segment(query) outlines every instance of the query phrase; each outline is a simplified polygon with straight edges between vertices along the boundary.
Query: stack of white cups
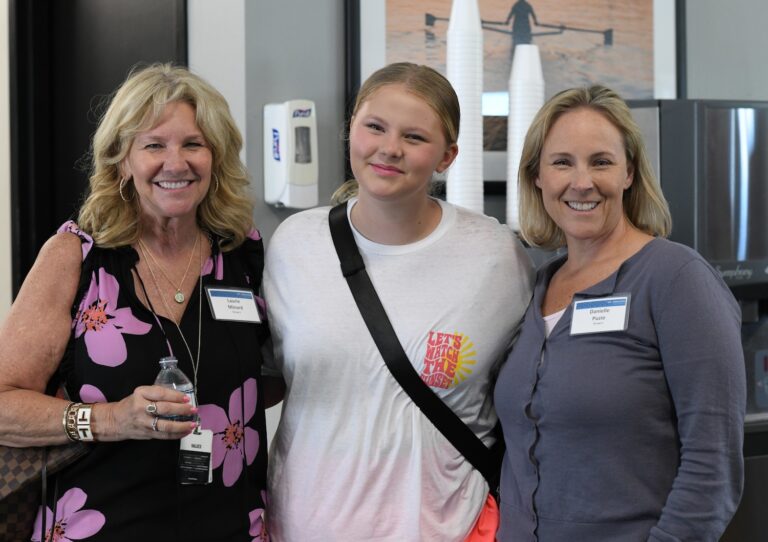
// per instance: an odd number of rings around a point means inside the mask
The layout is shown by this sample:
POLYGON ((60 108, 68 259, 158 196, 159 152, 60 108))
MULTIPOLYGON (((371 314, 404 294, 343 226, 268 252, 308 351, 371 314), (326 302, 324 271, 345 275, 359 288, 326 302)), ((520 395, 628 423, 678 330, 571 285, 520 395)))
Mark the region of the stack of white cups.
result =
POLYGON ((518 44, 515 49, 509 81, 509 113, 507 139, 507 225, 515 231, 519 231, 519 221, 518 172, 525 136, 535 115, 544 103, 544 81, 539 51, 537 45, 523 44, 518 44))
POLYGON ((447 78, 452 84, 458 96, 461 110, 460 130, 458 144, 460 151, 454 163, 447 172, 447 201, 478 212, 483 212, 483 130, 482 107, 483 73, 483 39, 480 15, 477 0, 453 0, 447 35, 447 78))

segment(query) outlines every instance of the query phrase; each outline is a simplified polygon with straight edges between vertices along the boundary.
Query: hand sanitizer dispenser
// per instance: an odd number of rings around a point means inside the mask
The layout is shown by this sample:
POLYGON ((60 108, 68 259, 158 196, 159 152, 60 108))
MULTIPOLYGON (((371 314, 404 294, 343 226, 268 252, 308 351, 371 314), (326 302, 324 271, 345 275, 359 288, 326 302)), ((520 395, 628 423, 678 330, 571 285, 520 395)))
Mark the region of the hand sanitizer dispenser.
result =
POLYGON ((292 100, 282 103, 268 104, 264 106, 264 173, 265 201, 278 207, 309 208, 318 205, 318 179, 316 113, 314 102, 309 100, 292 100))

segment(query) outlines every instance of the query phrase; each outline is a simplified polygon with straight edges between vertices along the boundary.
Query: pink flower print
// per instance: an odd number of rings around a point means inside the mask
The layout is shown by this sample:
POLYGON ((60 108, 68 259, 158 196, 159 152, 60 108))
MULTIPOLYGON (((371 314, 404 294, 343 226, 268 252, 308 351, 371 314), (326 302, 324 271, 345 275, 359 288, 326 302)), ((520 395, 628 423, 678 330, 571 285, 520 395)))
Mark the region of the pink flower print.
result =
MULTIPOLYGON (((87 495, 81 488, 70 488, 58 501, 56 507, 58 517, 52 527, 53 513, 50 508, 46 508, 45 542, 69 542, 87 538, 98 532, 105 523, 105 516, 97 510, 82 509, 87 499, 87 495)), ((39 510, 31 540, 35 542, 41 542, 41 528, 42 510, 39 510)))
POLYGON ((262 321, 266 321, 267 312, 265 299, 257 295, 253 297, 255 297, 255 301, 259 315, 262 321))
POLYGON ((88 354, 94 363, 111 367, 120 366, 127 358, 127 350, 123 334, 143 335, 149 332, 151 325, 143 322, 134 317, 129 307, 117 308, 119 285, 115 277, 100 267, 97 280, 94 272, 89 289, 82 301, 75 319, 75 339, 85 334, 85 342, 88 354))
MULTIPOLYGON (((224 254, 219 250, 216 257, 210 256, 203 265, 201 272, 201 276, 206 276, 215 271, 214 279, 219 281, 223 280, 224 274, 224 254)), ((257 241, 262 239, 259 231, 255 229, 250 229, 247 235, 247 238, 257 241)))
MULTIPOLYGON (((220 251, 215 258, 215 280, 223 280, 223 255, 220 251)), ((202 271, 201 272, 202 276, 206 276, 210 274, 214 269, 214 257, 210 256, 203 265, 202 271)))
POLYGON ((255 413, 257 401, 257 386, 255 378, 250 378, 230 394, 228 416, 222 408, 214 404, 207 404, 199 407, 199 414, 202 428, 212 430, 213 434, 212 464, 213 470, 223 465, 222 477, 225 487, 232 487, 242 473, 244 458, 248 466, 253 462, 259 449, 260 442, 258 432, 247 425, 255 413))
POLYGON ((92 385, 84 384, 79 391, 80 400, 86 403, 104 403, 108 402, 102 391, 98 388, 92 385))
POLYGON ((93 240, 91 236, 82 231, 74 221, 70 220, 62 225, 57 231, 57 233, 69 232, 78 236, 81 241, 82 257, 84 261, 86 257, 93 245, 93 240))
MULTIPOLYGON (((269 537, 266 527, 266 523, 264 520, 264 514, 265 510, 262 508, 253 509, 249 514, 250 526, 249 531, 249 535, 257 537, 251 542, 269 542, 269 537)), ((262 502, 266 503, 266 492, 261 490, 262 502)))

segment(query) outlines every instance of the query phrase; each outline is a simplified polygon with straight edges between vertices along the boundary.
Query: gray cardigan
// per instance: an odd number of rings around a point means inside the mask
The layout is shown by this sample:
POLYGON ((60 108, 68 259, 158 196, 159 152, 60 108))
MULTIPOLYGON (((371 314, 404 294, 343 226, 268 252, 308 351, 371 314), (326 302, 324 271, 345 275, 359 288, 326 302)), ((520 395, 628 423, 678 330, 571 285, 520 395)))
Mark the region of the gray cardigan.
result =
POLYGON ((526 314, 519 339, 501 371, 495 389, 495 404, 502 423, 507 447, 502 473, 499 541, 571 542, 576 541, 717 541, 738 506, 743 483, 743 422, 746 400, 746 385, 738 303, 715 271, 695 251, 664 239, 654 239, 622 264, 613 275, 575 296, 577 300, 631 293, 627 330, 570 336, 572 304, 546 339, 540 306, 551 276, 566 261, 564 256, 548 264, 539 272, 532 302, 526 314))

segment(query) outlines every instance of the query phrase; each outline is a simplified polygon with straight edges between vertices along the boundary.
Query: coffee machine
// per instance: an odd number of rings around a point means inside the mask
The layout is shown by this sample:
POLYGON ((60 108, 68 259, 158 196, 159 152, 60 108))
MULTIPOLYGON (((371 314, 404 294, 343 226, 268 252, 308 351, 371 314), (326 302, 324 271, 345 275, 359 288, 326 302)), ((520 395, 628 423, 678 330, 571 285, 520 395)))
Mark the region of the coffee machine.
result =
POLYGON ((744 102, 705 100, 664 100, 653 104, 640 104, 637 117, 650 117, 650 135, 646 134, 652 157, 657 157, 662 188, 669 203, 673 222, 672 240, 691 246, 714 266, 739 301, 742 311, 742 341, 746 366, 748 398, 745 426, 745 486, 741 504, 721 542, 756 542, 768 539, 764 508, 768 500, 768 102, 744 102), (658 127, 654 139, 654 124, 658 127))

